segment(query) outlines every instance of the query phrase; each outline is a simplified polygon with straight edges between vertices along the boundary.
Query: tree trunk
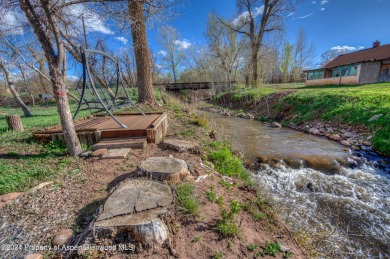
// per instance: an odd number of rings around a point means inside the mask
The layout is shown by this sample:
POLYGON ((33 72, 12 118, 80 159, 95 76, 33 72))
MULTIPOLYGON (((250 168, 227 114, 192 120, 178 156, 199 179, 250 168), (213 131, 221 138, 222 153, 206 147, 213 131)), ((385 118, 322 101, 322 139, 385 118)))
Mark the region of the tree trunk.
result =
POLYGON ((24 115, 27 117, 31 116, 32 115, 29 109, 20 97, 16 89, 15 89, 13 81, 7 67, 2 63, 0 61, 0 67, 4 72, 6 81, 10 90, 14 97, 16 101, 23 111, 24 115))
POLYGON ((67 90, 61 73, 62 72, 50 67, 50 72, 53 84, 54 96, 56 100, 57 110, 60 116, 60 119, 66 145, 71 156, 75 156, 79 155, 82 151, 81 146, 74 127, 72 116, 69 105, 68 95, 67 94, 67 90))
POLYGON ((251 85, 252 87, 256 87, 258 84, 258 50, 257 46, 252 46, 252 55, 251 59, 252 67, 252 80, 251 85))
POLYGON ((8 115, 10 116, 6 116, 6 120, 8 125, 9 130, 13 131, 22 132, 24 131, 21 119, 19 115, 8 115))
POLYGON ((131 24, 131 29, 135 56, 137 69, 137 85, 139 92, 138 99, 138 103, 146 103, 152 105, 158 105, 154 95, 152 81, 152 70, 150 56, 146 34, 146 25, 144 13, 143 2, 139 0, 130 0, 128 1, 131 24))

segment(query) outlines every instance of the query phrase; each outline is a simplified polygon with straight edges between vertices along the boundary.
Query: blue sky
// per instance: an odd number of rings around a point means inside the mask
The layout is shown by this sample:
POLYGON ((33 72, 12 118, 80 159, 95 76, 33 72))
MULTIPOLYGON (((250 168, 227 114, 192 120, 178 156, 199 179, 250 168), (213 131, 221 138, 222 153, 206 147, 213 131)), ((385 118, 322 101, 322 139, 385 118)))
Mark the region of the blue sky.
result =
MULTIPOLYGON (((317 58, 317 62, 322 52, 338 46, 348 46, 352 51, 362 47, 369 48, 376 39, 380 40, 382 44, 390 44, 390 0, 303 0, 296 8, 295 13, 287 18, 285 24, 286 37, 290 42, 294 42, 297 32, 300 27, 304 28, 308 36, 308 40, 314 42, 316 48, 317 58)), ((233 18, 240 14, 236 12, 235 0, 188 0, 186 4, 180 10, 181 14, 172 20, 170 24, 178 30, 184 40, 185 39, 196 45, 200 45, 205 44, 204 32, 205 32, 209 12, 213 11, 224 17, 233 18)), ((151 47, 156 53, 161 49, 156 40, 156 29, 147 32, 151 47)))

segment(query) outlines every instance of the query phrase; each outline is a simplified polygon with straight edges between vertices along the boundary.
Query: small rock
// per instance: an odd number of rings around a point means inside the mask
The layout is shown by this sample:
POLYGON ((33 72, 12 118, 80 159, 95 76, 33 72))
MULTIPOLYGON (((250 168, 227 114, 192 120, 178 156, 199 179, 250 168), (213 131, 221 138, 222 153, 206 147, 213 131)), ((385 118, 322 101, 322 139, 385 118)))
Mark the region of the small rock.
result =
POLYGON ((337 135, 333 135, 329 136, 329 138, 336 141, 340 141, 340 139, 341 139, 339 135, 335 134, 337 135))
POLYGON ((54 237, 52 241, 52 245, 55 246, 61 246, 69 244, 72 241, 74 233, 72 229, 62 229, 64 230, 60 230, 54 237))
POLYGON ((383 114, 379 114, 372 116, 368 121, 368 122, 375 121, 380 118, 383 114))
POLYGON ((288 252, 292 250, 283 242, 279 242, 280 247, 280 251, 283 252, 288 252))
POLYGON ((352 149, 356 151, 362 150, 359 148, 361 147, 356 146, 352 146, 352 149))
POLYGON ((276 122, 272 122, 271 126, 277 128, 281 128, 282 127, 280 123, 276 122))
POLYGON ((171 154, 170 153, 169 158, 173 158, 173 155, 171 154))
POLYGON ((125 159, 130 151, 130 148, 123 148, 119 149, 110 149, 106 154, 101 157, 101 159, 125 159))
POLYGON ((92 151, 88 150, 84 152, 79 155, 81 157, 86 158, 84 157, 89 157, 92 153, 92 151))
POLYGON ((363 141, 362 144, 366 146, 371 146, 371 142, 367 141, 363 141))
POLYGON ((348 141, 344 140, 340 142, 342 143, 341 144, 345 146, 350 146, 350 143, 348 141))
POLYGON ((25 255, 24 258, 25 259, 43 259, 43 256, 40 254, 27 254, 29 255, 25 255))
POLYGON ((355 135, 354 134, 350 132, 346 132, 342 135, 346 138, 351 138, 355 135))
POLYGON ((99 149, 97 150, 93 152, 92 152, 91 156, 94 157, 100 157, 104 155, 108 152, 108 149, 99 149))
POLYGON ((374 137, 371 135, 367 137, 367 140, 370 140, 374 137))

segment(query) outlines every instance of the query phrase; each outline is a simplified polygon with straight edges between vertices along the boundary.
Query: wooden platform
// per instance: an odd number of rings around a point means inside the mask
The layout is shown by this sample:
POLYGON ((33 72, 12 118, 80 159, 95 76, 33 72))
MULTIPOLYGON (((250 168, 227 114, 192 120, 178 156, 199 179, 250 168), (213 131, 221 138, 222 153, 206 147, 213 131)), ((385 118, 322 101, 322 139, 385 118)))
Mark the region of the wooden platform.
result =
MULTIPOLYGON (((112 141, 117 139, 146 138, 148 143, 159 143, 167 131, 168 122, 166 113, 146 113, 146 115, 142 115, 133 113, 120 113, 115 116, 128 128, 123 128, 109 116, 105 116, 97 115, 76 121, 75 126, 76 131, 81 143, 90 146, 103 140, 108 140, 112 141)), ((51 141, 64 140, 61 126, 56 126, 39 131, 33 132, 33 137, 40 140, 51 141)))

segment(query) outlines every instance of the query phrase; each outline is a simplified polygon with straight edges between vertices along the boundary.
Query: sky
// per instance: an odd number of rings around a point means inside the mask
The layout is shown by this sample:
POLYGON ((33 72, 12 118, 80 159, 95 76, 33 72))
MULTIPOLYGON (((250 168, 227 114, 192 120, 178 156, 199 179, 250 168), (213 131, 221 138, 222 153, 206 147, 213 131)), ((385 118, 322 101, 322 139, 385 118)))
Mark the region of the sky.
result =
MULTIPOLYGON (((303 28, 307 35, 308 41, 313 43, 316 49, 316 56, 312 68, 320 63, 320 57, 322 53, 333 48, 354 51, 365 48, 371 48, 374 41, 379 40, 383 44, 390 44, 390 0, 301 0, 294 12, 288 14, 284 23, 285 37, 290 43, 294 43, 299 29, 303 28)), ((159 29, 164 25, 171 25, 178 31, 182 38, 176 43, 185 48, 192 46, 199 47, 207 44, 204 34, 206 30, 209 12, 213 12, 232 21, 242 14, 236 10, 236 0, 187 0, 176 10, 178 14, 162 24, 157 23, 147 31, 147 35, 150 49, 155 53, 163 53, 164 49, 159 44, 157 37, 159 29)), ((123 48, 131 48, 131 40, 130 31, 121 31, 116 28, 114 23, 101 20, 98 14, 81 6, 75 6, 67 11, 76 17, 87 11, 86 25, 89 37, 99 36, 108 40, 109 46, 114 53, 123 48)), ((23 19, 24 14, 6 10, 6 13, 0 13, 0 30, 23 37, 23 30, 16 26, 19 20, 23 19)), ((79 76, 80 69, 73 68, 69 75, 79 76)), ((80 27, 81 19, 76 19, 73 26, 80 27)), ((261 12, 261 0, 256 11, 261 12)))
MULTIPOLYGON (((319 62, 321 53, 333 48, 346 48, 351 51, 358 50, 364 48, 370 48, 375 40, 381 41, 381 44, 390 44, 390 0, 303 0, 296 8, 295 12, 285 19, 285 27, 286 39, 292 43, 295 42, 296 36, 300 26, 305 30, 309 41, 314 43, 316 50, 316 58, 315 62, 319 62)), ((182 40, 186 40, 192 44, 199 45, 206 44, 204 33, 206 29, 207 21, 209 12, 215 12, 224 17, 233 19, 241 14, 236 11, 235 0, 188 0, 184 6, 178 12, 182 13, 169 22, 181 34, 182 40)), ((162 49, 158 44, 156 33, 158 27, 153 30, 148 32, 148 37, 151 47, 156 53, 162 49)))

